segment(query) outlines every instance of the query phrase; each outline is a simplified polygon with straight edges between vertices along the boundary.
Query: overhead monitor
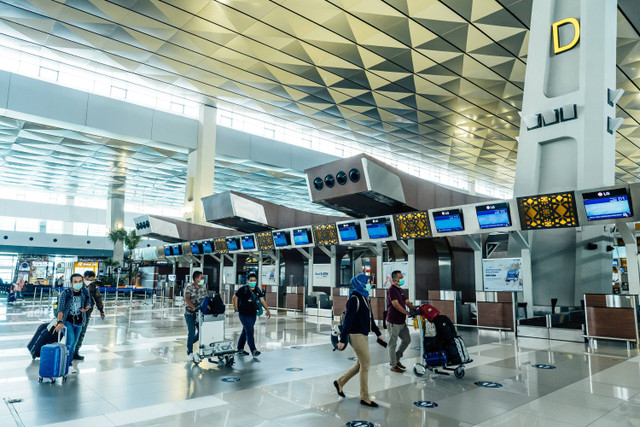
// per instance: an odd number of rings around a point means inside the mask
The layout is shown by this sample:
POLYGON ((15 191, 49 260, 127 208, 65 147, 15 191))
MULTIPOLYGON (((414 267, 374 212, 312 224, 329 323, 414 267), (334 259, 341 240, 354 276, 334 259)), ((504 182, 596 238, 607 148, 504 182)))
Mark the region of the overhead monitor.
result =
POLYGON ((290 241, 290 236, 288 232, 286 231, 273 231, 272 233, 275 247, 279 248, 283 247, 290 246, 291 242, 290 241))
POLYGON ((254 250, 256 249, 255 240, 253 235, 247 235, 241 237, 241 242, 243 251, 244 250, 254 250))
POLYGON ((228 250, 231 251, 236 251, 240 250, 240 238, 236 237, 229 237, 231 238, 226 238, 226 242, 228 250))
POLYGON ((360 223, 353 221, 355 222, 349 222, 338 224, 338 230, 340 237, 343 242, 360 240, 361 236, 360 223))
POLYGON ((588 193, 583 193, 583 198, 588 221, 606 219, 627 218, 633 216, 630 200, 630 196, 624 187, 619 189, 614 189, 588 193))
POLYGON ((370 239, 378 239, 387 238, 391 237, 392 233, 392 227, 391 220, 387 217, 380 218, 365 219, 366 228, 370 239))
POLYGON ((171 247, 169 246, 164 246, 164 252, 165 256, 171 256, 172 254, 171 247))
POLYGON ((503 202, 494 204, 480 205, 475 207, 479 226, 482 229, 487 229, 504 227, 508 227, 512 226, 509 207, 509 202, 503 202))
POLYGON ((171 249, 172 255, 174 256, 178 256, 182 255, 182 246, 180 245, 173 245, 171 249))
POLYGON ((193 255, 199 255, 203 253, 202 249, 202 245, 199 243, 193 242, 189 245, 191 246, 191 251, 193 255))
POLYGON ((307 227, 303 228, 292 229, 294 245, 297 246, 313 244, 313 241, 311 229, 307 227))
POLYGON ((464 229, 462 213, 460 209, 449 209, 451 210, 433 212, 433 216, 436 229, 439 233, 445 233, 450 232, 463 231, 464 229))
POLYGON ((202 243, 203 254, 209 254, 213 252, 213 246, 211 241, 206 241, 202 243))

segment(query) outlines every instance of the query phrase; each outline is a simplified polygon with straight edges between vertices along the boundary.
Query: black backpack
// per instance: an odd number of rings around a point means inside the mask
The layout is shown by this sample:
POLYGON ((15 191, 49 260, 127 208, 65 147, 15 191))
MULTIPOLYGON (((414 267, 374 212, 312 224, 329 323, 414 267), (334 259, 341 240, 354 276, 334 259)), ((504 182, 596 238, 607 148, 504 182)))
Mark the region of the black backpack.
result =
POLYGON ((454 338, 456 338, 457 334, 455 327, 451 320, 445 315, 439 315, 434 318, 433 322, 436 327, 437 333, 438 338, 445 344, 449 344, 454 342, 454 338))
POLYGON ((217 315, 224 314, 225 312, 226 307, 219 294, 217 294, 211 299, 210 306, 210 310, 213 315, 217 315))

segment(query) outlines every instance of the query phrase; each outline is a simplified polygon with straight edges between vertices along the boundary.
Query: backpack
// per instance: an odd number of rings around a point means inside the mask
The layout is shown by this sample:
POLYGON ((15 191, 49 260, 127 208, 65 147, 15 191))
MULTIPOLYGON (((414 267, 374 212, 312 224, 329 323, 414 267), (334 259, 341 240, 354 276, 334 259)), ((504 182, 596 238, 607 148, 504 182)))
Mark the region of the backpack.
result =
MULTIPOLYGON (((334 326, 331 333, 331 341, 335 350, 333 351, 337 350, 337 346, 339 341, 340 341, 340 337, 344 328, 344 324, 346 316, 346 309, 340 316, 339 323, 334 326)), ((359 300, 356 295, 356 300, 357 306, 356 311, 359 311, 359 300)), ((345 344, 349 345, 349 337, 347 336, 345 340, 345 344)), ((349 300, 351 297, 347 301, 347 306, 349 300)))
POLYGON ((437 334, 441 341, 447 345, 453 343, 455 338, 457 337, 457 333, 454 325, 448 317, 444 315, 439 315, 434 318, 433 322, 436 326, 437 334))

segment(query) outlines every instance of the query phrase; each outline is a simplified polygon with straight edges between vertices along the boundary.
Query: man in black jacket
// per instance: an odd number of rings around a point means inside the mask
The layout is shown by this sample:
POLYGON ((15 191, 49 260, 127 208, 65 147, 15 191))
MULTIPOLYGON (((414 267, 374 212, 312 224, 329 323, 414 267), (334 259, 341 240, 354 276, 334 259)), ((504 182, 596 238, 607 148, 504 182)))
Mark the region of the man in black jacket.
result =
POLYGON ((91 269, 84 272, 84 283, 86 287, 88 287, 91 298, 91 308, 86 313, 85 318, 79 338, 75 349, 75 353, 72 360, 84 360, 84 356, 79 355, 79 350, 83 342, 88 324, 92 313, 94 304, 95 304, 100 312, 101 319, 105 318, 104 308, 100 292, 95 280, 95 274, 91 269))

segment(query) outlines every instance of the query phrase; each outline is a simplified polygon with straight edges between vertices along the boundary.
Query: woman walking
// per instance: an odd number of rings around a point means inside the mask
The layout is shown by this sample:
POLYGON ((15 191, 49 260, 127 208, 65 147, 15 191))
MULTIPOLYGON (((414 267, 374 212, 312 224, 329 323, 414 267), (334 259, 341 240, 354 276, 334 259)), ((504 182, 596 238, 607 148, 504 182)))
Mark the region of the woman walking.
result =
POLYGON ((368 342, 368 334, 372 331, 376 334, 378 343, 386 348, 386 343, 381 337, 381 333, 373 318, 369 300, 369 292, 371 288, 368 275, 360 274, 351 279, 352 290, 348 299, 346 313, 342 331, 338 345, 338 350, 342 350, 346 347, 347 337, 356 354, 356 364, 340 378, 333 382, 339 396, 344 397, 343 386, 353 377, 359 373, 360 377, 360 390, 361 404, 370 407, 379 407, 370 398, 368 390, 368 372, 370 364, 370 358, 368 342))

